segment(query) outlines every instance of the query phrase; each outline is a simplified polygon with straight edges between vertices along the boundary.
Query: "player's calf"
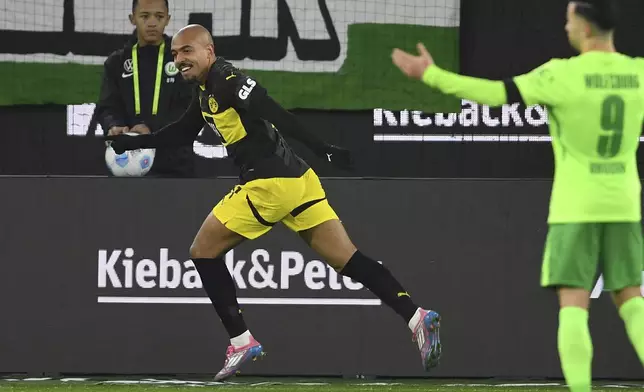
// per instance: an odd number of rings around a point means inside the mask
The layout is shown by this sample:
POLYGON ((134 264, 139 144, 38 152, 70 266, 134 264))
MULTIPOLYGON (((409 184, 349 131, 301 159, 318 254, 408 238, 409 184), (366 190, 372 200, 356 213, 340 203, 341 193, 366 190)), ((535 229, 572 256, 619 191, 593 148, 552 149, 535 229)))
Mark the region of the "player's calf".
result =
POLYGON ((263 353, 262 347, 253 337, 247 327, 237 300, 235 283, 227 268, 223 256, 225 252, 243 241, 244 238, 228 229, 211 213, 203 223, 190 248, 190 256, 200 276, 203 286, 230 338, 231 343, 226 354, 226 360, 223 368, 216 376, 217 380, 222 380, 235 374, 241 365, 263 353))
POLYGON ((562 370, 567 384, 572 392, 590 392, 592 379, 591 367, 593 352, 593 347, 588 324, 588 309, 590 294, 587 289, 572 287, 559 287, 558 292, 560 305, 558 335, 558 349, 562 370))
POLYGON ((641 362, 644 366, 644 298, 642 298, 641 289, 638 285, 635 287, 631 287, 621 290, 614 295, 614 299, 618 307, 620 316, 623 320, 630 340, 636 351, 641 362))
POLYGON ((323 257, 326 261, 340 273, 353 279, 363 284, 386 304, 395 310, 408 323, 420 307, 415 305, 406 291, 386 267, 361 253, 351 241, 342 224, 339 220, 335 219, 324 222, 300 234, 310 247, 323 257))
POLYGON ((333 267, 343 275, 361 283, 403 318, 414 335, 413 339, 418 342, 424 367, 428 369, 437 365, 441 354, 441 349, 439 333, 440 317, 436 312, 424 310, 414 303, 408 293, 392 274, 388 268, 360 252, 353 244, 340 221, 334 218, 301 233, 302 238, 333 267))
POLYGON ((372 292, 404 319, 412 333, 412 340, 416 342, 421 355, 423 366, 428 370, 438 365, 442 352, 439 333, 440 327, 440 315, 433 311, 427 311, 416 305, 402 285, 398 282, 388 268, 363 254, 359 250, 354 253, 340 273, 353 279, 363 284, 372 292))

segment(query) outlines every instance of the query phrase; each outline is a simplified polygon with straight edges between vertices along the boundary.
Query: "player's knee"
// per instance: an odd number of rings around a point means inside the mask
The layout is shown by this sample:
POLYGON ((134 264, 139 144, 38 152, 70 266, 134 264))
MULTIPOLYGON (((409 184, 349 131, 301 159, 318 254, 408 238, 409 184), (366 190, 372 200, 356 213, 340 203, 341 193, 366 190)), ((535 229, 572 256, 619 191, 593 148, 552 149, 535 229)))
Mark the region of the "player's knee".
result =
POLYGON ((341 270, 346 265, 357 250, 356 246, 354 245, 341 222, 337 219, 333 219, 325 222, 300 234, 309 245, 324 258, 329 265, 336 270, 341 270))
POLYGON ((189 252, 191 260, 192 259, 196 259, 201 258, 202 253, 200 248, 193 242, 190 247, 189 252))
POLYGON ((558 291, 559 297, 560 306, 561 308, 570 306, 579 307, 586 309, 589 307, 590 293, 586 289, 574 287, 560 287, 558 291))
POLYGON ((191 259, 213 259, 219 257, 223 252, 222 246, 215 244, 204 245, 194 241, 190 247, 189 252, 191 259))
POLYGON ((357 251, 357 248, 352 244, 348 244, 340 248, 334 250, 332 254, 327 258, 327 263, 333 268, 337 271, 341 271, 344 267, 351 259, 357 251))
POLYGON ((633 298, 642 296, 641 289, 639 286, 632 286, 634 287, 629 287, 613 292, 612 296, 614 301, 615 305, 619 308, 625 303, 629 301, 629 300, 633 298))
POLYGON ((198 244, 194 242, 192 243, 189 251, 191 259, 195 259, 214 258, 217 256, 211 254, 213 253, 198 244))

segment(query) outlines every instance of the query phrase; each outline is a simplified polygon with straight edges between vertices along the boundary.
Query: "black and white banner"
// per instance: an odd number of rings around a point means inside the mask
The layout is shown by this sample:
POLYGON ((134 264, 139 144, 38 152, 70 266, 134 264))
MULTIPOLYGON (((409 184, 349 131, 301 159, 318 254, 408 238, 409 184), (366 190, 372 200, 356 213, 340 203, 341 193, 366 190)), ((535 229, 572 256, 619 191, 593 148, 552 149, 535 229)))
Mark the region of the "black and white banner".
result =
MULTIPOLYGON (((335 271, 320 260, 306 260, 301 252, 290 250, 283 250, 271 253, 268 249, 259 248, 248 252, 231 250, 225 256, 225 262, 240 292, 239 304, 268 305, 323 305, 376 306, 381 305, 381 301, 370 297, 362 285, 346 277, 339 276, 335 271), (296 298, 287 296, 292 289, 307 294, 296 298)), ((197 272, 191 260, 181 260, 170 257, 169 248, 160 248, 158 254, 141 256, 132 248, 124 249, 99 249, 97 254, 98 264, 97 303, 168 304, 210 304, 209 299, 203 296, 202 285, 197 272)), ((176 252, 184 256, 186 252, 176 252)))
MULTIPOLYGON (((446 29, 458 28, 460 19, 460 0, 391 0, 387 5, 377 0, 362 0, 358 2, 347 0, 222 0, 206 2, 202 1, 176 0, 169 2, 171 18, 166 32, 170 36, 187 24, 201 24, 212 33, 218 54, 235 61, 235 65, 243 69, 298 72, 337 72, 347 58, 350 25, 381 24, 384 30, 391 25, 427 26, 446 29)), ((3 3, 3 13, 0 17, 0 61, 55 63, 102 64, 111 51, 121 48, 132 33, 133 27, 128 20, 132 5, 131 0, 112 0, 108 2, 93 0, 65 0, 41 6, 40 18, 25 17, 33 12, 34 2, 10 0, 3 3)))
POLYGON ((512 143, 525 142, 547 142, 551 140, 548 134, 548 113, 545 107, 538 105, 527 107, 522 107, 518 104, 507 104, 497 108, 491 108, 486 105, 481 105, 473 101, 462 100, 462 110, 458 113, 445 113, 428 114, 418 111, 405 110, 396 112, 379 108, 373 111, 374 141, 379 142, 430 142, 434 143, 445 142, 454 142, 458 143, 471 142, 508 142, 512 143))
MULTIPOLYGON (((426 374, 406 323, 359 284, 334 273, 297 235, 280 225, 258 240, 247 242, 227 254, 225 260, 235 280, 248 325, 270 356, 244 369, 244 374, 269 375, 360 375, 458 377, 561 377, 556 346, 557 302, 553 293, 538 287, 544 238, 550 181, 385 180, 323 179, 331 205, 335 208, 357 247, 389 268, 421 306, 437 310, 442 316, 443 364, 426 374)), ((0 276, 0 305, 4 316, 0 328, 0 373, 214 374, 223 363, 228 338, 204 292, 187 250, 204 217, 233 184, 234 180, 189 180, 86 178, 3 178, 0 205, 3 272, 0 276)), ((610 298, 597 283, 593 295, 590 323, 595 350, 594 375, 598 378, 642 378, 642 370, 610 298)))

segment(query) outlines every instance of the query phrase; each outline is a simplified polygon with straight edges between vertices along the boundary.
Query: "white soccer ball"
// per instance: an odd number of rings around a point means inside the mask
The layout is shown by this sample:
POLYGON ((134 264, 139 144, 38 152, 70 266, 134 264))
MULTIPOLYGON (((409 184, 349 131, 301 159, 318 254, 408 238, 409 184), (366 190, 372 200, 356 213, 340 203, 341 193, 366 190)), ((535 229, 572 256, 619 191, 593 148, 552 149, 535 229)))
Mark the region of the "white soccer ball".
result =
MULTIPOLYGON (((155 149, 142 149, 126 151, 122 154, 116 154, 111 146, 107 146, 105 153, 105 161, 108 168, 114 176, 121 177, 138 177, 145 176, 149 171, 154 161, 155 153, 155 149)), ((136 136, 139 134, 133 133, 125 133, 128 135, 136 136)))

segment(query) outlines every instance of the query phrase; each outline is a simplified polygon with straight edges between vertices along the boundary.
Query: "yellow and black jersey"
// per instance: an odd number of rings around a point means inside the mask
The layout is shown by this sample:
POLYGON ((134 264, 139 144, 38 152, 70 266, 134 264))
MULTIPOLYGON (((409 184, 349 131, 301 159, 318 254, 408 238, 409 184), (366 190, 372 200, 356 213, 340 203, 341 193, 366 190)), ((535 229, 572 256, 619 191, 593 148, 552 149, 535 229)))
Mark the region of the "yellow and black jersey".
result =
POLYGON ((244 74, 230 63, 219 56, 210 69, 205 84, 196 87, 196 94, 189 108, 178 122, 170 125, 156 134, 154 144, 158 146, 182 144, 192 144, 205 122, 218 134, 230 157, 241 170, 240 177, 243 183, 254 179, 282 177, 287 178, 300 177, 309 169, 309 165, 293 152, 280 133, 284 134, 302 142, 318 155, 324 155, 326 144, 305 131, 295 116, 284 109, 269 96, 266 90, 254 79, 244 74))

